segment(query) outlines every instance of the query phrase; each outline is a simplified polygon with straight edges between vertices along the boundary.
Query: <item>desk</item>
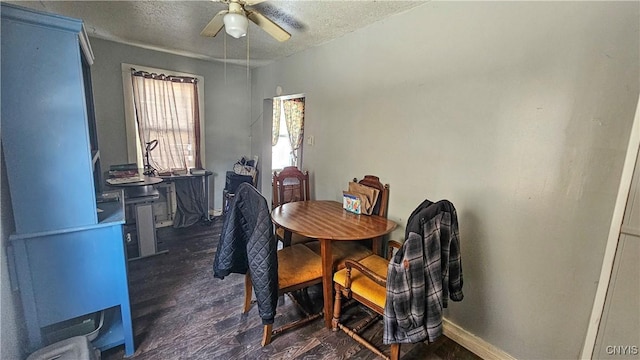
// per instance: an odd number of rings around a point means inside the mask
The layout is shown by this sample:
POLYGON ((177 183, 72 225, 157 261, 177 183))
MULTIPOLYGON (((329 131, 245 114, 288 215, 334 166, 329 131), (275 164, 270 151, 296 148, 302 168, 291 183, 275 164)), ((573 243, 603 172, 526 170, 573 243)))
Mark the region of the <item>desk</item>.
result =
POLYGON ((152 186, 160 183, 164 180, 157 177, 143 176, 143 181, 141 181, 126 183, 112 184, 108 182, 108 177, 105 181, 107 186, 112 187, 121 188, 125 188, 125 198, 136 198, 148 196, 154 196, 158 194, 156 190, 152 186))
POLYGON ((343 210, 341 203, 334 201, 301 201, 283 204, 272 211, 272 219, 275 224, 284 228, 286 233, 294 232, 307 237, 319 239, 321 246, 324 310, 325 327, 330 328, 333 311, 333 287, 332 281, 333 271, 332 250, 331 241, 362 240, 383 236, 391 232, 398 224, 380 216, 357 215, 343 210))
POLYGON ((162 182, 164 180, 156 177, 144 176, 144 180, 137 182, 117 184, 106 184, 112 187, 124 188, 125 192, 125 205, 133 207, 135 211, 136 234, 138 245, 138 257, 128 259, 131 260, 154 255, 167 252, 167 251, 157 252, 157 244, 155 222, 155 218, 153 212, 153 202, 159 198, 159 193, 153 186, 162 182))

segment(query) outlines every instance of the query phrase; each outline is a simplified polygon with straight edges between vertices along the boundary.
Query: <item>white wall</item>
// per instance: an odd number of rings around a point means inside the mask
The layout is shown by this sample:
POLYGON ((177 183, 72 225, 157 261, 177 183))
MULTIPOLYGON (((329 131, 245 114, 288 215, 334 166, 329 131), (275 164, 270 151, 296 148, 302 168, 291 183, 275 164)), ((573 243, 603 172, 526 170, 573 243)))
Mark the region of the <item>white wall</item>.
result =
MULTIPOLYGON (((389 217, 403 225, 411 211, 424 199, 450 199, 458 209, 462 247, 465 301, 452 304, 446 316, 461 327, 520 359, 578 358, 584 341, 639 89, 639 36, 640 2, 431 2, 326 44, 252 71, 252 119, 261 116, 263 99, 274 96, 276 85, 282 86, 285 94, 306 93, 305 136, 315 136, 315 146, 305 148, 304 167, 312 173, 313 196, 318 199, 339 199, 349 179, 375 173, 391 185, 389 217)), ((252 126, 252 150, 268 157, 264 127, 271 123, 262 115, 262 125, 252 126)), ((402 227, 393 236, 401 239, 402 227)))
POLYGON ((121 70, 121 62, 176 71, 204 76, 205 128, 204 138, 206 151, 204 166, 215 173, 211 178, 212 188, 211 196, 213 208, 220 209, 222 205, 222 193, 225 183, 225 174, 240 157, 250 154, 249 125, 250 110, 246 66, 226 65, 226 84, 225 80, 225 68, 223 64, 199 60, 140 48, 95 38, 90 38, 95 57, 95 62, 91 69, 92 75, 95 109, 102 170, 107 171, 111 164, 127 163, 126 133, 124 115, 124 106, 121 70))

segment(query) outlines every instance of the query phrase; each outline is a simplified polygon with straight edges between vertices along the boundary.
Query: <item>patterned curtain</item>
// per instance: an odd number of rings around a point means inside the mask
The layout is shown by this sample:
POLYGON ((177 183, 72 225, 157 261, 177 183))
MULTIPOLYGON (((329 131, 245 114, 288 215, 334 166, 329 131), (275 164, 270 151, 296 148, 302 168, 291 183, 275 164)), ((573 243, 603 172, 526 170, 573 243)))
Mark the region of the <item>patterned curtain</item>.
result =
POLYGON ((132 69, 132 79, 136 117, 141 145, 143 152, 146 144, 154 140, 158 140, 158 145, 149 155, 149 163, 155 169, 161 172, 170 171, 177 168, 187 169, 193 167, 202 168, 200 149, 201 136, 197 92, 197 79, 193 78, 149 73, 132 69))
POLYGON ((293 152, 299 148, 302 142, 304 129, 304 98, 296 98, 296 99, 283 100, 283 105, 286 124, 289 135, 289 139, 293 152))
POLYGON ((272 146, 278 145, 277 144, 279 138, 280 126, 280 120, 282 100, 278 99, 274 99, 273 106, 273 111, 272 140, 272 146))

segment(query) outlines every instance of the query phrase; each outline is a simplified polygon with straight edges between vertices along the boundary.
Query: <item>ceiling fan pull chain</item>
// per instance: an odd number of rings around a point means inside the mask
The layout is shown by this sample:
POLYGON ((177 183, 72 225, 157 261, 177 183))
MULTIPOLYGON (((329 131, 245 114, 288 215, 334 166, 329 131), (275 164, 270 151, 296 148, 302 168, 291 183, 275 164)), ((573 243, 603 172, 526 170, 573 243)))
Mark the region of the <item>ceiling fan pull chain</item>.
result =
POLYGON ((227 33, 223 34, 224 40, 224 77, 225 87, 227 84, 227 69, 226 71, 227 65, 227 33))
POLYGON ((250 92, 250 84, 249 80, 250 70, 250 48, 249 43, 248 28, 247 31, 247 37, 246 35, 247 43, 247 87, 248 95, 250 92))

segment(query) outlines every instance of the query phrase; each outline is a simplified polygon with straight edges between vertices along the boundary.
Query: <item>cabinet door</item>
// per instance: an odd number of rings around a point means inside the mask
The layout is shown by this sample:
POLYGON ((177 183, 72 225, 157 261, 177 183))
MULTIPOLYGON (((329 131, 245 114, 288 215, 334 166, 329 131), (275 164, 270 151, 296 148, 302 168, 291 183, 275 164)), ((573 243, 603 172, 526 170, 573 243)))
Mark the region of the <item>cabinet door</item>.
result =
POLYGON ((129 301, 123 237, 121 224, 94 228, 86 230, 33 238, 25 240, 27 257, 29 262, 30 276, 40 327, 52 324, 78 316, 119 305, 129 301))
POLYGON ((2 4, 1 56, 2 140, 17 234, 35 233, 94 224, 97 222, 85 99, 78 36, 82 26, 79 20, 47 15, 2 4))

